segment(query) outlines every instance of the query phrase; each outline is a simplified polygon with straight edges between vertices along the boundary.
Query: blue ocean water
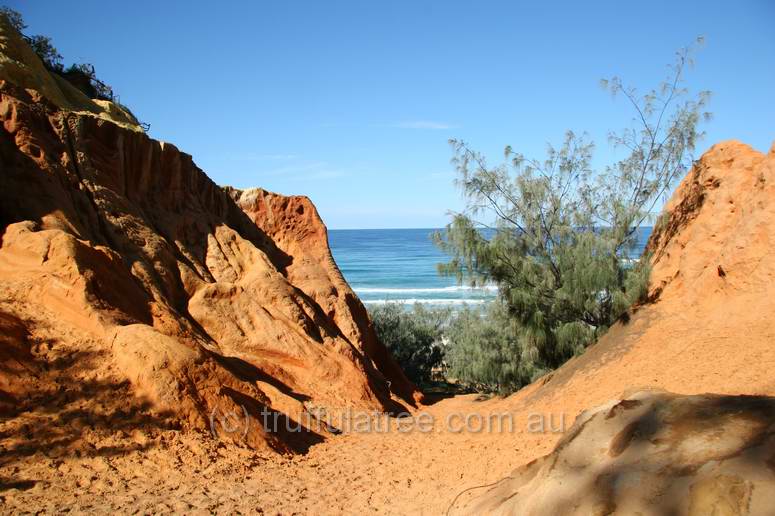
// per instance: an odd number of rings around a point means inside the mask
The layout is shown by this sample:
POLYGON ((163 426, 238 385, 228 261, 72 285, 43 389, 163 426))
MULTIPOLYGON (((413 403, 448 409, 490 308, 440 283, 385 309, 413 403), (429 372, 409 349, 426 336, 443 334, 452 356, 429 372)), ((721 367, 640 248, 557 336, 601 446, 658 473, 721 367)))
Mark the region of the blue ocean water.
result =
MULTIPOLYGON (((493 287, 474 289, 466 285, 459 285, 454 277, 443 277, 437 273, 437 264, 447 261, 448 257, 433 244, 431 236, 435 229, 360 229, 356 230, 329 230, 329 242, 334 258, 347 281, 367 306, 388 302, 394 302, 411 305, 417 303, 439 306, 453 306, 481 304, 497 296, 497 289, 493 287)), ((652 228, 639 228, 635 244, 628 254, 632 258, 640 257, 652 228)))

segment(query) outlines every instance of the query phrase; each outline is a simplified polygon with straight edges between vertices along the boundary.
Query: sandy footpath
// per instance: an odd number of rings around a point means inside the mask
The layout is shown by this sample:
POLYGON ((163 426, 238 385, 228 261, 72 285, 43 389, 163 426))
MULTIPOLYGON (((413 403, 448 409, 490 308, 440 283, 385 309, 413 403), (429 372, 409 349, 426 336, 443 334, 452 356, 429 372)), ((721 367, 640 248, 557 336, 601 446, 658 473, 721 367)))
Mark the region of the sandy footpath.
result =
POLYGON ((560 434, 527 433, 527 419, 518 416, 513 419, 514 433, 510 433, 504 419, 501 433, 494 422, 492 432, 457 432, 465 423, 460 415, 482 415, 484 419, 470 418, 472 428, 487 421, 488 412, 500 413, 504 410, 501 400, 477 401, 473 394, 445 399, 424 409, 435 421, 432 432, 399 432, 394 419, 388 432, 342 434, 312 448, 307 455, 287 457, 257 453, 201 435, 168 431, 134 432, 128 435, 117 434, 100 436, 89 433, 65 455, 50 458, 43 449, 30 456, 3 461, 0 473, 3 482, 2 511, 23 512, 97 511, 102 512, 256 512, 273 514, 367 512, 387 514, 443 514, 457 494, 470 487, 494 482, 510 472, 517 464, 547 453, 560 434))

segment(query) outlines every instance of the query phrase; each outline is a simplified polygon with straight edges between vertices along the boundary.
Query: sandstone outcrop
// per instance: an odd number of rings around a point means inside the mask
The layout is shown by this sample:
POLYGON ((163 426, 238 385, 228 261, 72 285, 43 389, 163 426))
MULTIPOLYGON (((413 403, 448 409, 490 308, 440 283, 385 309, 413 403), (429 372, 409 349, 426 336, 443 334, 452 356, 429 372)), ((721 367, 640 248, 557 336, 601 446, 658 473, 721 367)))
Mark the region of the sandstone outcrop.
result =
MULTIPOLYGON (((775 172, 775 146, 765 155, 740 142, 728 141, 714 145, 696 164, 679 186, 669 202, 650 239, 647 250, 652 256, 651 297, 663 304, 680 303, 698 312, 720 310, 726 313, 731 309, 737 315, 758 315, 761 320, 752 334, 773 337, 772 332, 762 331, 771 319, 775 269, 772 252, 775 247, 775 172), (764 303, 770 309, 750 311, 749 302, 764 303)), ((740 324, 726 316, 725 323, 740 324)))
POLYGON ((775 398, 751 396, 682 396, 651 392, 642 392, 581 414, 552 453, 519 468, 470 504, 459 509, 460 513, 537 515, 560 514, 641 514, 645 515, 680 514, 695 516, 714 514, 770 514, 775 493, 775 471, 772 461, 775 456, 775 398))
POLYGON ((327 231, 313 203, 305 196, 283 196, 258 188, 243 191, 232 189, 228 190, 237 203, 256 225, 262 229, 291 260, 286 269, 289 280, 318 304, 330 319, 334 321, 348 339, 359 347, 360 351, 370 357, 377 367, 391 382, 391 390, 404 399, 422 400, 422 396, 408 379, 384 346, 379 342, 364 306, 344 279, 335 262, 328 246, 327 231))
POLYGON ((271 195, 272 203, 249 204, 250 192, 240 193, 215 185, 194 163, 191 157, 169 144, 153 140, 126 119, 114 122, 115 110, 73 104, 19 37, 4 27, 0 36, 3 58, 0 68, 0 235, 0 323, 3 329, 0 380, 2 409, 21 412, 41 393, 67 389, 88 377, 117 385, 128 406, 136 402, 175 426, 225 433, 253 447, 269 447, 281 451, 303 450, 333 428, 291 433, 264 428, 264 413, 277 414, 284 423, 302 423, 349 408, 397 412, 421 397, 376 339, 367 314, 338 271, 327 246, 326 229, 309 200, 271 195), (245 415, 239 432, 226 432, 216 414, 245 415), (79 362, 77 357, 87 352, 92 360, 79 362), (243 204, 247 213, 240 208, 229 192, 243 204))

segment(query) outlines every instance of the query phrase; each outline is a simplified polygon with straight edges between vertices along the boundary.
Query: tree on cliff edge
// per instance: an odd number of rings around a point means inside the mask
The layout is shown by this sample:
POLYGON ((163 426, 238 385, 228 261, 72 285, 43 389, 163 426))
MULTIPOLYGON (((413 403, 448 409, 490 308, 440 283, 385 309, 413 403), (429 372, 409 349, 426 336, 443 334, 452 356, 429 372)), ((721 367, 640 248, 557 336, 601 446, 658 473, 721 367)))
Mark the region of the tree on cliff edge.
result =
MULTIPOLYGON (((634 88, 626 88, 618 77, 602 83, 614 96, 623 96, 636 112, 632 126, 608 137, 615 146, 627 149, 627 157, 597 172, 591 168, 593 145, 587 138, 568 131, 560 148, 549 146, 544 160, 530 159, 506 146, 504 164, 490 167, 484 156, 460 140, 451 140, 459 185, 466 201, 466 210, 455 215, 445 231, 435 234, 436 243, 452 257, 448 263, 440 265, 440 272, 476 283, 495 282, 500 288, 500 298, 514 328, 503 334, 498 360, 479 365, 479 369, 508 369, 509 375, 494 371, 488 376, 511 378, 512 384, 496 388, 514 390, 526 381, 557 367, 589 345, 646 293, 648 277, 648 259, 631 266, 623 257, 638 228, 648 221, 655 209, 692 164, 694 148, 702 133, 698 131, 699 121, 710 116, 704 109, 710 93, 702 92, 693 97, 683 84, 691 48, 679 51, 668 78, 656 89, 640 95, 634 88), (503 361, 504 349, 512 360, 503 361)), ((465 363, 465 354, 472 360, 486 360, 487 354, 475 353, 478 343, 466 342, 459 344, 458 363, 465 363)), ((457 371, 463 380, 478 383, 468 371, 457 371)))

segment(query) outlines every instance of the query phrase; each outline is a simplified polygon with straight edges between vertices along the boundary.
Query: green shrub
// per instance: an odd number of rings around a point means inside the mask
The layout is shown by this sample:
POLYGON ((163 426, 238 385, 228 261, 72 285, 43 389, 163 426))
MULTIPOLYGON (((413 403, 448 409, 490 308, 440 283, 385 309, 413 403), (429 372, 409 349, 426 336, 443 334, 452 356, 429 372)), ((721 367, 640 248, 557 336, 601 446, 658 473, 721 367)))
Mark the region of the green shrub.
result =
POLYGON ((504 394, 512 392, 529 382, 535 373, 530 360, 523 360, 521 348, 514 320, 508 316, 503 303, 495 301, 481 309, 466 309, 456 314, 445 331, 445 360, 447 367, 448 379, 484 392, 496 392, 504 394))
POLYGON ((58 73, 64 78, 88 97, 92 99, 96 99, 114 101, 115 97, 112 88, 97 78, 94 66, 85 62, 80 64, 74 64, 58 73))
POLYGON ((449 310, 428 310, 417 304, 412 310, 406 310, 401 304, 389 303, 372 309, 370 313, 378 338, 385 345, 402 368, 409 379, 419 385, 427 384, 432 380, 432 370, 441 365, 443 357, 441 342, 443 328, 448 322, 450 315, 449 310))

